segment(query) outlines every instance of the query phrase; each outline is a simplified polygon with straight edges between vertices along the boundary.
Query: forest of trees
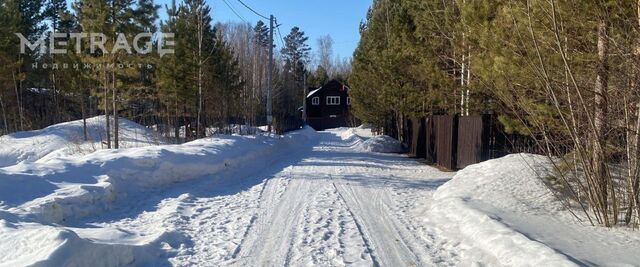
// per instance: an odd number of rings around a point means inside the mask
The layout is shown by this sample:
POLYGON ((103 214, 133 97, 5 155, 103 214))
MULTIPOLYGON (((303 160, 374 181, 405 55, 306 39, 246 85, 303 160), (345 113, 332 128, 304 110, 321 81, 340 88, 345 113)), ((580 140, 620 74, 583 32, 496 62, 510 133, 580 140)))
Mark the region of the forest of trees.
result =
MULTIPOLYGON (((180 142, 204 136, 207 128, 224 129, 233 124, 265 125, 269 66, 269 21, 258 21, 254 26, 247 23, 220 23, 210 16, 212 8, 205 0, 174 1, 163 9, 152 0, 74 0, 68 7, 66 0, 5 0, 0 2, 0 131, 3 134, 45 127, 56 123, 102 115, 107 116, 103 143, 109 148, 119 148, 118 117, 124 117, 148 126, 156 126, 158 130, 180 142), (123 33, 129 42, 139 33, 174 33, 174 54, 128 52, 125 48, 114 53, 105 53, 100 49, 92 50, 86 43, 77 44, 74 38, 68 38, 66 46, 56 45, 58 49, 67 48, 67 54, 55 54, 43 51, 20 53, 20 40, 14 33, 20 33, 33 43, 52 32, 61 33, 104 33, 107 41, 104 48, 109 51, 118 44, 117 35, 123 33), (82 53, 75 53, 76 44, 83 48, 82 53), (159 12, 165 12, 162 21, 159 12)), ((319 86, 330 78, 347 79, 351 61, 332 58, 332 39, 327 36, 321 38, 322 51, 312 55, 309 40, 301 28, 293 27, 282 39, 277 34, 273 43, 282 45, 274 50, 273 75, 273 112, 276 131, 284 122, 301 118, 298 108, 302 106, 305 81, 309 79, 309 86, 319 86)), ((152 43, 142 44, 144 50, 156 47, 161 40, 153 38, 152 43)), ((88 37, 80 42, 88 42, 88 37)))
POLYGON ((640 0, 569 1, 537 0, 518 1, 510 0, 471 1, 467 0, 432 1, 416 0, 374 0, 366 20, 361 26, 362 39, 354 55, 353 70, 350 80, 355 115, 383 131, 401 127, 403 118, 428 116, 435 114, 496 114, 506 132, 530 136, 542 150, 555 159, 557 178, 545 178, 569 204, 584 209, 587 220, 594 224, 609 226, 621 224, 638 224, 639 206, 640 143, 640 0))

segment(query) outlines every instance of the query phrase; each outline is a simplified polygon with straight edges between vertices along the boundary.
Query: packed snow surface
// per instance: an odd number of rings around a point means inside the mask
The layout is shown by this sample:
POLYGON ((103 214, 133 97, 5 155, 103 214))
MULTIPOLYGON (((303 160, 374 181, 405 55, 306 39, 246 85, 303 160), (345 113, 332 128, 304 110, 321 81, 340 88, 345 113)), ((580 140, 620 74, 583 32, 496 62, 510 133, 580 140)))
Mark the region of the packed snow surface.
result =
POLYGON ((361 127, 317 132, 307 128, 281 136, 217 136, 184 144, 135 147, 56 156, 0 168, 0 266, 368 266, 514 266, 633 265, 639 262, 637 250, 638 238, 635 233, 589 227, 573 221, 538 179, 548 164, 542 156, 514 155, 469 167, 456 174, 444 172, 398 154, 377 153, 363 148, 362 143, 375 138, 368 129, 361 127))

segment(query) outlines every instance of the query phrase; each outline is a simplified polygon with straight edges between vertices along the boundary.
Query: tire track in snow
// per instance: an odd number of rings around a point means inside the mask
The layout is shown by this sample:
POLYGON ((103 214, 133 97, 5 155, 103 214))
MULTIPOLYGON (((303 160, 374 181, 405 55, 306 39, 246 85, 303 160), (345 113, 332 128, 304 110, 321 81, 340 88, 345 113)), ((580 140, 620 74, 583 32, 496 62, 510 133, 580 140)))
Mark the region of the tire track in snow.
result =
POLYGON ((240 248, 240 252, 238 256, 238 261, 233 264, 237 266, 286 266, 289 253, 296 229, 303 217, 301 216, 304 209, 308 203, 303 200, 314 197, 317 192, 314 188, 315 183, 305 179, 296 179, 291 176, 291 171, 289 171, 289 177, 285 178, 281 177, 271 179, 288 180, 286 188, 280 195, 276 192, 279 188, 276 186, 271 187, 266 193, 264 201, 260 204, 259 214, 255 223, 247 236, 244 246, 240 248))
POLYGON ((337 191, 328 179, 315 175, 312 179, 320 181, 315 189, 319 192, 309 202, 303 214, 304 220, 298 225, 295 237, 286 265, 297 266, 371 266, 373 261, 370 252, 354 218, 343 200, 339 196, 337 191))
MULTIPOLYGON (((311 151, 307 149, 272 158, 250 171, 241 173, 248 187, 236 185, 235 176, 230 176, 228 184, 241 188, 241 191, 213 196, 206 194, 195 194, 177 201, 169 200, 169 205, 178 201, 178 211, 168 205, 167 217, 178 216, 176 222, 160 220, 163 228, 172 228, 189 236, 193 245, 178 249, 178 255, 169 257, 173 264, 183 266, 390 266, 428 266, 455 265, 460 262, 450 250, 457 247, 445 246, 412 211, 408 201, 424 206, 435 187, 414 186, 412 182, 424 183, 430 177, 434 178, 442 177, 440 172, 427 166, 419 166, 404 158, 392 155, 378 155, 354 152, 350 145, 329 133, 318 133, 323 138, 311 151), (428 172, 426 178, 421 171, 428 172)), ((228 185, 218 183, 194 183, 187 191, 205 191, 228 185)), ((136 220, 136 226, 145 227, 142 220, 136 220)), ((160 213, 145 215, 152 220, 160 213)))
POLYGON ((370 240, 373 253, 380 266, 423 266, 425 265, 413 252, 405 242, 403 237, 399 233, 397 228, 388 222, 393 215, 384 209, 379 190, 357 190, 348 184, 340 183, 336 187, 352 211, 353 209, 356 220, 362 222, 361 226, 364 237, 370 240), (363 202, 362 196, 368 198, 363 202))
POLYGON ((334 181, 332 184, 342 202, 347 206, 347 209, 349 213, 354 220, 357 227, 358 231, 362 237, 363 240, 367 250, 372 260, 373 264, 374 267, 376 267, 380 266, 380 264, 372 248, 372 244, 371 243, 370 238, 368 238, 361 223, 358 222, 358 219, 350 208, 348 208, 348 204, 344 197, 336 185, 334 181))
MULTIPOLYGON (((246 241, 248 235, 255 224, 256 221, 258 217, 258 212, 256 212, 251 218, 249 224, 246 229, 242 239, 238 246, 234 249, 232 254, 227 257, 227 260, 236 259, 241 249, 246 241)), ((267 188, 274 181, 267 179, 262 185, 262 190, 260 191, 259 198, 258 196, 259 201, 262 200, 264 195, 267 188)))

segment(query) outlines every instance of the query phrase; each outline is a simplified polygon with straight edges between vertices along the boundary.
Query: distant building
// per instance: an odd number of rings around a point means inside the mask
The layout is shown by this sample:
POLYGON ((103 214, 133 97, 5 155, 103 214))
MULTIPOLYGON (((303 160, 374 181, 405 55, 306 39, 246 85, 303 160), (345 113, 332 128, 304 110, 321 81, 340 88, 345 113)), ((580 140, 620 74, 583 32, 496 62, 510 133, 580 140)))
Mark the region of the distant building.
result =
POLYGON ((349 89, 346 85, 336 80, 332 80, 323 86, 319 88, 310 91, 306 98, 306 106, 307 110, 306 114, 307 120, 307 124, 316 130, 320 131, 326 129, 351 126, 355 126, 356 122, 350 112, 351 100, 348 93, 349 89))

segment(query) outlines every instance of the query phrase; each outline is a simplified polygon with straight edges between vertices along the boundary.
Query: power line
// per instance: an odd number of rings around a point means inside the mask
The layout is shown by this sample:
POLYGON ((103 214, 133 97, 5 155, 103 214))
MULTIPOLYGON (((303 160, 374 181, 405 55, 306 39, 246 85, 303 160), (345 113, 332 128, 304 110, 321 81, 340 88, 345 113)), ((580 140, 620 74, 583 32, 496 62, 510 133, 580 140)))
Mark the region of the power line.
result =
POLYGON ((280 30, 280 26, 282 26, 282 24, 278 24, 276 19, 276 23, 277 27, 276 25, 277 32, 280 38, 279 37, 282 46, 283 48, 285 47, 285 43, 283 38, 282 37, 280 30))
POLYGON ((270 20, 270 18, 263 15, 259 13, 249 6, 242 1, 240 0, 236 0, 239 2, 245 7, 251 11, 258 16, 267 20, 270 20))
MULTIPOLYGON (((261 14, 241 0, 236 0, 245 7, 256 15, 267 20, 271 20, 271 18, 261 14)), ((276 20, 276 27, 278 34, 280 38, 280 41, 282 45, 283 48, 285 43, 280 32, 280 28, 279 28, 281 25, 277 23, 277 18, 276 20)), ((228 2, 227 5, 229 5, 228 2)))
POLYGON ((280 38, 279 37, 282 46, 283 48, 285 47, 285 43, 280 31, 280 27, 279 26, 275 29, 277 29, 278 34, 280 38))
POLYGON ((235 15, 243 21, 243 22, 248 23, 247 20, 246 20, 230 5, 231 4, 226 1, 228 0, 222 0, 235 15))

